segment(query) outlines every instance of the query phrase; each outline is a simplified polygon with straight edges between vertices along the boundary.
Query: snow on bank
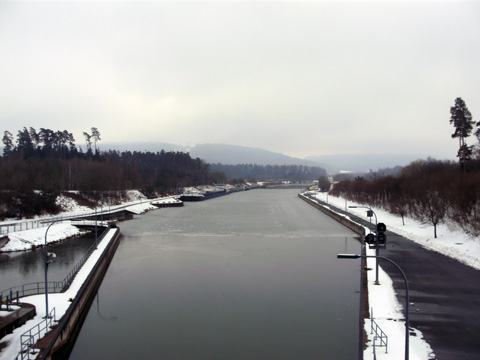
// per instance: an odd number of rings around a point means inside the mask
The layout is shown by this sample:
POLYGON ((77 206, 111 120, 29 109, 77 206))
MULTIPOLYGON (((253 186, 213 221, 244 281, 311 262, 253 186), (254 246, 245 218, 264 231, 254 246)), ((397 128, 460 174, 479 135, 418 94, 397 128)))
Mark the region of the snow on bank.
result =
MULTIPOLYGON (((371 360, 375 359, 380 360, 401 360, 405 358, 405 318, 402 312, 404 306, 398 302, 392 281, 386 272, 379 265, 379 273, 378 277, 380 285, 375 285, 375 276, 376 260, 372 258, 367 258, 367 268, 372 270, 367 271, 368 300, 370 309, 373 309, 374 320, 381 329, 388 337, 388 352, 385 352, 385 347, 376 347, 376 358, 374 355, 373 348, 374 334, 371 333, 371 323, 370 319, 365 319, 364 323, 364 327, 368 340, 363 355, 365 360, 371 360)), ((435 355, 429 344, 424 340, 423 335, 419 330, 410 327, 409 346, 409 358, 413 360, 421 360, 434 359, 435 355)), ((345 200, 341 198, 335 198, 329 195, 328 203, 333 205, 343 210, 345 205, 345 200)), ((387 229, 395 231, 389 226, 390 222, 384 217, 380 217, 376 209, 374 209, 379 221, 387 223, 387 229)), ((362 217, 367 209, 361 208, 359 209, 350 209, 348 210, 357 210, 354 214, 362 217)), ((327 202, 326 194, 318 193, 315 198, 327 202)), ((375 255, 375 250, 366 248, 366 255, 375 255)), ((358 205, 351 202, 349 205, 358 205)), ((379 345, 379 339, 375 344, 379 345)), ((368 227, 365 232, 369 232, 368 227)))
MULTIPOLYGON (((421 223, 411 218, 406 217, 404 226, 401 217, 394 215, 382 209, 372 208, 377 216, 378 222, 386 223, 387 229, 404 236, 428 249, 450 257, 476 269, 480 269, 480 242, 478 238, 474 238, 460 230, 454 228, 448 224, 442 224, 436 227, 438 238, 434 239, 433 226, 421 223)), ((375 321, 388 336, 388 353, 385 353, 385 348, 377 347, 376 352, 377 359, 404 359, 405 331, 405 321, 402 310, 406 304, 399 304, 391 280, 379 265, 379 279, 380 285, 374 285, 375 277, 375 259, 367 258, 367 267, 373 270, 367 272, 368 280, 369 304, 373 309, 375 321)), ((420 331, 410 328, 415 335, 410 335, 409 340, 410 344, 409 351, 410 359, 434 359, 435 355, 429 344, 425 342, 420 331)), ((348 206, 364 206, 353 202, 346 202, 344 198, 335 197, 324 193, 312 193, 320 200, 341 209, 347 207, 347 211, 368 221, 365 208, 348 208, 348 206)), ((369 337, 368 347, 364 352, 364 360, 374 359, 373 350, 373 338, 370 320, 366 319, 364 325, 365 330, 369 337)), ((367 255, 374 255, 374 250, 367 249, 367 255)))
MULTIPOLYGON (((1 252, 8 252, 29 250, 35 247, 45 245, 45 234, 47 230, 47 226, 42 228, 15 232, 8 234, 9 241, 1 248, 1 252)), ((48 229, 47 238, 47 243, 53 243, 64 240, 71 237, 83 234, 85 231, 81 230, 67 222, 65 223, 60 223, 54 224, 48 229)))
MULTIPOLYGON (((8 233, 8 242, 4 246, 0 248, 0 252, 9 252, 30 250, 35 247, 45 245, 45 234, 49 224, 45 221, 45 226, 40 228, 13 232, 8 233)), ((118 207, 124 207, 129 204, 133 204, 125 208, 136 214, 141 214, 145 212, 156 208, 142 193, 136 190, 131 190, 126 192, 127 194, 124 202, 120 205, 109 207, 113 210, 118 207)), ((86 232, 72 225, 70 221, 66 220, 65 222, 53 224, 48 231, 47 238, 47 243, 54 243, 76 236, 84 234, 86 232)), ((57 215, 57 218, 53 218, 49 215, 35 218, 38 219, 51 219, 52 221, 62 216, 73 216, 91 214, 96 213, 92 209, 84 206, 80 206, 71 198, 61 195, 57 197, 57 202, 65 211, 57 215)), ((179 200, 170 197, 155 199, 155 202, 175 202, 179 200)))
MULTIPOLYGON (((18 219, 8 218, 1 222, 0 224, 7 223, 17 223, 29 220, 46 220, 56 218, 60 216, 73 216, 89 214, 95 214, 95 208, 79 205, 75 200, 67 196, 60 194, 56 199, 56 204, 60 206, 62 209, 61 213, 56 215, 46 214, 27 219, 18 219)), ((104 194, 103 201, 99 200, 97 206, 97 211, 101 211, 100 209, 109 207, 111 209, 124 206, 130 203, 132 204, 143 201, 148 201, 147 197, 137 190, 129 190, 125 192, 125 197, 121 198, 121 205, 109 205, 107 196, 104 194)), ((76 191, 72 191, 72 193, 76 193, 76 191)), ((106 194, 109 192, 103 192, 106 194)))
MULTIPOLYGON (((88 259, 76 275, 71 285, 67 291, 63 293, 48 294, 49 312, 55 307, 56 320, 61 318, 66 312, 71 303, 70 299, 75 297, 88 276, 90 272, 112 239, 115 233, 114 229, 110 231, 99 244, 97 249, 90 255, 88 259)), ((42 322, 42 318, 46 315, 45 302, 45 295, 41 294, 22 298, 22 302, 31 304, 35 306, 37 314, 34 318, 28 321, 22 326, 14 330, 13 333, 7 335, 0 340, 0 359, 14 359, 18 354, 21 348, 21 335, 33 327, 42 322)), ((36 355, 30 354, 30 359, 35 359, 36 355)))
POLYGON ((136 214, 142 214, 150 210, 158 208, 149 202, 145 202, 145 203, 138 204, 127 207, 126 210, 130 211, 136 214))
MULTIPOLYGON (((428 224, 424 224, 411 218, 405 217, 405 225, 403 225, 401 217, 392 214, 385 210, 378 208, 371 208, 377 216, 378 222, 386 223, 387 229, 403 236, 423 246, 423 247, 450 257, 478 270, 480 270, 480 239, 473 237, 459 229, 455 229, 452 224, 441 224, 437 226, 437 234, 438 238, 434 238, 433 226, 428 224)), ((328 195, 328 203, 343 210, 345 207, 345 199, 328 195)), ((367 208, 348 208, 348 212, 360 217, 368 221, 369 219, 366 215, 367 208)), ((326 193, 316 193, 316 198, 327 203, 327 197, 326 193)), ((346 206, 364 206, 354 202, 348 201, 346 206)), ((372 221, 376 221, 373 216, 372 221)))
MULTIPOLYGON (((369 306, 373 311, 373 316, 376 323, 388 336, 388 352, 386 353, 384 347, 376 347, 376 358, 374 357, 373 348, 373 341, 374 334, 371 334, 371 321, 365 318, 364 327, 368 337, 367 349, 364 350, 364 360, 400 360, 404 359, 405 349, 405 318, 402 311, 406 304, 400 304, 396 297, 392 281, 379 265, 378 277, 380 285, 375 285, 375 276, 376 259, 372 258, 367 258, 367 268, 372 269, 367 272, 369 306)), ((409 358, 413 360, 420 360, 435 359, 434 353, 430 346, 423 338, 422 333, 418 330, 410 327, 409 346, 409 358)), ((367 255, 375 255, 375 250, 366 248, 367 255)), ((379 340, 376 341, 378 346, 379 340)))
POLYGON ((73 199, 62 194, 60 194, 56 199, 56 205, 62 208, 64 212, 80 214, 83 213, 88 213, 92 212, 92 209, 86 206, 82 206, 80 205, 75 201, 73 199))

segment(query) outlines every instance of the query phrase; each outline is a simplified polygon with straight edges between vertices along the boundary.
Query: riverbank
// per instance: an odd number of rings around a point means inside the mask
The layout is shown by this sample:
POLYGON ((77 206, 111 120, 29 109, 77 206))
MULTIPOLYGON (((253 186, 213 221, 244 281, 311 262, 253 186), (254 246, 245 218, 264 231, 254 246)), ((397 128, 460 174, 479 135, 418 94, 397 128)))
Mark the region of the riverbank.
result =
MULTIPOLYGON (((437 228, 438 238, 434 238, 432 225, 418 223, 406 217, 404 226, 402 219, 381 209, 372 208, 379 221, 387 224, 387 247, 379 253, 395 262, 404 270, 410 287, 409 306, 411 331, 410 340, 410 358, 413 358, 414 342, 422 335, 432 350, 425 355, 424 359, 476 358, 480 350, 480 346, 472 334, 480 332, 480 326, 475 319, 480 309, 478 302, 478 284, 480 280, 478 261, 480 255, 478 238, 473 237, 444 223, 437 228)), ((377 286, 373 284, 374 271, 368 271, 369 279, 369 299, 374 305, 374 317, 389 337, 388 354, 384 354, 381 347, 377 352, 377 359, 403 358, 404 316, 402 312, 406 305, 404 280, 399 271, 389 264, 381 260, 379 277, 381 285, 377 286), (393 297, 386 297, 381 292, 385 285, 392 288, 393 297), (393 357, 392 338, 398 349, 394 352, 399 357, 393 357), (388 304, 386 309, 381 308, 388 304)), ((346 215, 370 228, 374 228, 375 218, 372 225, 362 204, 347 203, 345 199, 329 196, 325 193, 310 192, 310 195, 336 211, 344 213, 344 209, 349 210, 346 215), (348 206, 359 206, 352 209, 348 206)), ((368 259, 368 268, 375 269, 375 259, 368 259)), ((365 351, 365 359, 371 359, 373 355, 371 349, 365 351)))
MULTIPOLYGON (((96 250, 92 252, 88 259, 78 272, 68 289, 62 293, 54 293, 48 295, 49 310, 55 309, 55 316, 57 320, 62 318, 72 304, 72 300, 76 298, 77 295, 84 285, 86 280, 91 274, 92 270, 116 236, 118 237, 116 229, 111 229, 99 244, 96 250)), ((11 333, 2 338, 0 342, 0 359, 10 360, 16 358, 21 348, 21 335, 38 324, 42 323, 46 315, 45 294, 23 297, 21 301, 35 306, 37 315, 34 318, 28 321, 22 326, 17 328, 11 333)), ((31 354, 29 359, 34 359, 38 354, 38 349, 36 354, 31 354)), ((6 316, 9 312, 1 311, 0 316, 6 316)))
MULTIPOLYGON (((368 304, 362 304, 362 308, 367 305, 369 313, 363 322, 364 333, 366 337, 363 355, 363 360, 374 360, 390 359, 399 360, 404 359, 405 347, 405 318, 402 313, 403 305, 398 301, 394 287, 391 279, 383 269, 379 265, 379 279, 381 279, 381 286, 375 284, 375 259, 367 258, 366 265, 367 272, 366 277, 368 295, 366 301, 368 304), (388 335, 388 352, 385 347, 376 347, 376 358, 374 355, 374 350, 373 346, 374 342, 378 345, 381 341, 374 339, 374 335, 371 330, 371 320, 370 320, 372 309, 375 322, 388 335)), ((410 327, 410 343, 409 358, 413 360, 418 360, 435 359, 434 354, 430 346, 423 337, 422 333, 418 330, 410 327)), ((349 216, 328 205, 319 198, 324 194, 313 192, 307 192, 306 195, 310 195, 310 199, 314 201, 317 198, 316 207, 321 207, 324 213, 330 213, 333 218, 340 222, 353 222, 349 216)), ((366 255, 370 256, 375 255, 375 250, 371 250, 366 247, 366 255)), ((370 228, 357 223, 357 226, 364 227, 364 232, 369 234, 370 228)), ((336 204, 344 203, 343 198, 334 200, 336 204)), ((330 204, 332 204, 332 197, 329 196, 330 204)), ((348 260, 351 261, 358 261, 360 266, 360 260, 348 260)))
MULTIPOLYGON (((72 198, 61 198, 62 206, 65 210, 54 218, 48 215, 34 219, 15 220, 16 222, 27 221, 38 221, 43 223, 41 227, 33 228, 27 230, 15 231, 8 233, 0 244, 0 253, 30 250, 45 245, 45 234, 49 223, 57 219, 65 218, 65 222, 61 222, 52 225, 48 231, 48 235, 46 240, 48 244, 54 243, 84 234, 85 232, 72 224, 68 219, 78 217, 93 216, 101 217, 104 212, 124 209, 134 214, 141 214, 147 211, 159 208, 153 204, 165 205, 177 204, 179 200, 173 197, 165 197, 153 199, 147 199, 144 195, 137 191, 128 191, 125 201, 117 205, 106 207, 101 207, 96 211, 88 207, 80 206, 72 198)), ((12 223, 12 219, 0 222, 0 227, 5 226, 12 223)))

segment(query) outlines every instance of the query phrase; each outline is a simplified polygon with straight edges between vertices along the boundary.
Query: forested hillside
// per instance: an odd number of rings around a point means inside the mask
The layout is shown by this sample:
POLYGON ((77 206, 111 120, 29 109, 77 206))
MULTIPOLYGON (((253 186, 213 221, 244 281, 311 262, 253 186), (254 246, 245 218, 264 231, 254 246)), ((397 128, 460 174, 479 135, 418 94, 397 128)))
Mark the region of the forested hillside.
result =
POLYGON ((38 133, 34 128, 24 129, 18 132, 15 142, 11 133, 5 131, 3 139, 4 153, 0 160, 0 187, 1 191, 0 204, 0 218, 7 216, 17 216, 21 213, 38 214, 45 210, 53 214, 56 210, 55 201, 56 195, 61 191, 76 190, 86 193, 95 192, 96 196, 108 190, 141 189, 147 193, 173 193, 178 185, 207 184, 214 182, 226 182, 225 174, 211 171, 209 165, 198 159, 193 159, 188 153, 178 152, 118 152, 114 151, 100 152, 96 144, 100 141, 100 134, 96 128, 92 128, 92 134, 84 133, 87 151, 85 152, 75 146, 75 140, 72 134, 67 131, 54 131, 42 128, 38 133))
POLYGON ((311 181, 320 177, 327 175, 326 170, 320 167, 316 167, 301 165, 269 165, 247 164, 230 165, 216 164, 211 164, 212 169, 226 174, 229 179, 237 179, 237 181, 248 180, 262 181, 283 180, 291 181, 295 182, 300 181, 311 181))
POLYGON ((480 235, 480 165, 477 161, 469 163, 469 171, 465 172, 458 164, 450 161, 442 161, 431 159, 418 160, 403 168, 397 176, 380 176, 369 179, 361 177, 341 181, 334 186, 330 193, 337 196, 343 196, 350 200, 374 207, 381 207, 403 217, 410 216, 434 227, 436 238, 436 226, 441 223, 445 223, 459 227, 475 236, 480 235))

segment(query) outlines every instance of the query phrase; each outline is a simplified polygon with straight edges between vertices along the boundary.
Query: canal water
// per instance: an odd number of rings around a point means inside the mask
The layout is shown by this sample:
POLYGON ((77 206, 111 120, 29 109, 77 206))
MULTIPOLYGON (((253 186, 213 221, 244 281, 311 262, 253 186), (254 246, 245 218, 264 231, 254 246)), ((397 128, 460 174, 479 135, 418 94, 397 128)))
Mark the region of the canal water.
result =
MULTIPOLYGON (((6 290, 12 287, 29 283, 40 282, 45 282, 45 253, 43 247, 40 247, 32 251, 22 251, 6 253, 0 253, 0 291, 6 290)), ((95 242, 95 236, 91 232, 87 234, 70 240, 49 245, 49 252, 53 252, 56 256, 50 264, 48 270, 48 281, 62 281, 95 242)))
POLYGON ((336 253, 360 252, 360 245, 354 234, 297 197, 298 190, 278 190, 259 189, 237 193, 203 202, 185 203, 185 207, 158 209, 119 224, 122 235, 120 245, 92 305, 70 356, 70 360, 111 358, 118 359, 354 359, 358 358, 359 304, 360 277, 358 261, 337 260, 336 253))

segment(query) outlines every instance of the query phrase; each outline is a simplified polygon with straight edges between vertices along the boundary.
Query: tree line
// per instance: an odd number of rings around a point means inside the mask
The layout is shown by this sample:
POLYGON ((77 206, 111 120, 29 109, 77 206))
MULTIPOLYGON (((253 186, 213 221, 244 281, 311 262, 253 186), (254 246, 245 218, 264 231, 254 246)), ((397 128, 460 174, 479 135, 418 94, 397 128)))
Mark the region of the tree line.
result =
POLYGON ((76 157, 85 158, 91 158, 98 154, 98 149, 95 144, 100 140, 100 133, 96 127, 91 128, 91 134, 83 131, 86 141, 86 153, 84 153, 81 147, 77 148, 73 134, 66 130, 59 130, 55 131, 50 129, 42 128, 38 131, 31 126, 28 130, 25 126, 23 129, 18 131, 15 142, 13 134, 5 130, 2 140, 4 146, 3 151, 4 157, 23 158, 37 157, 41 159, 48 158, 55 158, 68 159, 76 157), (95 145, 95 153, 92 149, 92 138, 95 145))
POLYGON ((73 135, 67 131, 58 131, 42 128, 38 131, 33 128, 22 128, 14 139, 10 132, 5 131, 3 138, 4 150, 0 162, 0 218, 20 216, 24 214, 33 215, 39 214, 43 211, 55 212, 58 208, 55 204, 56 194, 63 191, 76 190, 85 193, 91 193, 93 198, 101 196, 101 193, 112 190, 140 189, 147 193, 173 193, 180 186, 226 182, 226 174, 211 170, 209 165, 197 158, 192 158, 189 153, 177 152, 137 152, 99 151, 97 145, 101 138, 99 130, 93 127, 91 133, 84 132, 87 151, 77 148, 73 135))
POLYGON ((212 169, 219 172, 225 173, 228 178, 234 180, 233 182, 240 183, 245 180, 250 181, 276 181, 280 180, 296 182, 310 181, 321 176, 326 176, 326 170, 320 167, 316 167, 300 165, 269 165, 247 164, 227 165, 216 163, 218 164, 211 164, 212 169))
POLYGON ((403 221, 409 216, 433 227, 435 239, 437 235, 437 225, 443 223, 460 228, 474 236, 480 236, 480 223, 479 219, 480 199, 480 122, 475 123, 470 112, 461 98, 457 98, 454 105, 450 111, 451 115, 450 122, 454 127, 452 138, 459 138, 458 163, 431 159, 415 161, 403 168, 395 175, 374 175, 369 178, 359 177, 352 179, 344 179, 335 184, 331 191, 333 195, 345 197, 349 200, 370 206, 383 208, 402 217, 403 221), (468 145, 466 139, 473 133, 477 139, 476 145, 468 145))

